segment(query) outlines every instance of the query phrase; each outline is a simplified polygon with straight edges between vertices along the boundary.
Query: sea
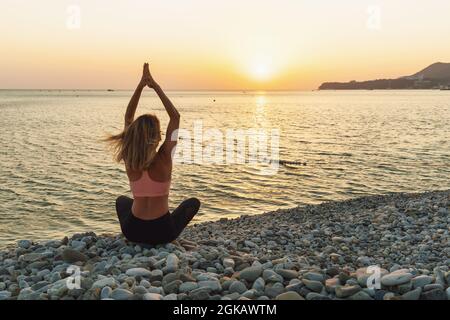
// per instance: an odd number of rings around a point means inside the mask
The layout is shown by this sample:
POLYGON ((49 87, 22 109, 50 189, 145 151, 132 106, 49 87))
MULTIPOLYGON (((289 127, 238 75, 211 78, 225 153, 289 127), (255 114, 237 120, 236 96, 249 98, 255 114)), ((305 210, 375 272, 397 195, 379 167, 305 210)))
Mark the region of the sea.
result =
MULTIPOLYGON (((175 155, 169 208, 173 209, 184 199, 195 197, 201 200, 201 208, 193 223, 250 215, 303 205, 392 192, 416 192, 450 189, 450 91, 429 90, 375 91, 167 91, 168 95, 181 114, 181 128, 178 134, 179 141, 175 155)), ((120 229, 115 210, 115 198, 120 195, 131 195, 123 163, 115 163, 108 145, 103 140, 107 135, 120 132, 123 128, 124 113, 132 92, 104 90, 0 90, 0 246, 11 244, 20 239, 42 240, 57 239, 78 232, 119 233, 120 229)), ((159 117, 164 135, 168 119, 165 109, 153 91, 143 91, 136 115, 152 112, 159 117)))

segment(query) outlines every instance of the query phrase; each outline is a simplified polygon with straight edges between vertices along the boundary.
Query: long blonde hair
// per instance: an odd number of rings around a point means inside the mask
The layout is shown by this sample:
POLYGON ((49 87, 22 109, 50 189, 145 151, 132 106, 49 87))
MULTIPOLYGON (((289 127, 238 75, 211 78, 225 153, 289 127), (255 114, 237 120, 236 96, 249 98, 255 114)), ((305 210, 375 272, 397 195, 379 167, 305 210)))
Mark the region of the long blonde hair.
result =
POLYGON ((132 170, 141 171, 148 169, 157 154, 157 147, 161 139, 160 124, 159 120, 155 115, 149 114, 145 114, 140 116, 136 119, 120 133, 116 135, 111 135, 104 140, 110 142, 114 155, 114 159, 118 162, 124 161, 126 166, 132 170))

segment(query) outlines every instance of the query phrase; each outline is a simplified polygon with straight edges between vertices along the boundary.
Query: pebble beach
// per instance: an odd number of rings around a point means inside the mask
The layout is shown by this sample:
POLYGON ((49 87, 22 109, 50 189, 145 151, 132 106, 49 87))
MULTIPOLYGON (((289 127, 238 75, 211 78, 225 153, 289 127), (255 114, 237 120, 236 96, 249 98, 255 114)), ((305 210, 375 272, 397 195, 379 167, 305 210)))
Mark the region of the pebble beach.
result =
POLYGON ((50 241, 17 240, 16 245, 0 249, 0 300, 207 300, 426 300, 450 300, 450 190, 412 194, 398 193, 304 206, 255 215, 195 224, 187 227, 176 241, 165 245, 143 246, 129 242, 121 235, 85 233, 50 241))

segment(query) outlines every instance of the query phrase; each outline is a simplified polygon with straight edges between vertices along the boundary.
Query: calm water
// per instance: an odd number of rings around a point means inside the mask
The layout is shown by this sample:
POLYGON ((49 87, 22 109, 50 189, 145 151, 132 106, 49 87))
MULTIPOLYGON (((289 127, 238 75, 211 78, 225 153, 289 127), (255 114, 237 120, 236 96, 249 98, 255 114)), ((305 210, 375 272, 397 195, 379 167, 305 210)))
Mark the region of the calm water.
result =
MULTIPOLYGON (((366 91, 362 92, 297 92, 279 93, 169 92, 170 96, 178 107, 182 116, 182 127, 192 131, 194 120, 203 120, 203 128, 234 129, 259 128, 280 128, 280 160, 307 162, 307 166, 281 166, 276 174, 263 176, 257 168, 248 164, 223 165, 219 164, 178 164, 174 169, 170 204, 172 208, 184 198, 195 196, 202 200, 203 206, 195 221, 213 220, 222 217, 233 217, 243 214, 256 214, 279 208, 287 208, 301 204, 397 191, 419 191, 450 188, 450 91, 366 91)), ((20 238, 47 239, 82 231, 119 232, 113 201, 120 194, 129 194, 129 188, 122 164, 115 164, 104 143, 98 141, 108 133, 116 132, 123 127, 123 115, 131 93, 123 91, 0 91, 0 123, 2 131, 0 138, 0 246, 20 238)), ((137 113, 154 112, 159 116, 163 125, 168 121, 161 104, 150 91, 145 91, 137 113)))

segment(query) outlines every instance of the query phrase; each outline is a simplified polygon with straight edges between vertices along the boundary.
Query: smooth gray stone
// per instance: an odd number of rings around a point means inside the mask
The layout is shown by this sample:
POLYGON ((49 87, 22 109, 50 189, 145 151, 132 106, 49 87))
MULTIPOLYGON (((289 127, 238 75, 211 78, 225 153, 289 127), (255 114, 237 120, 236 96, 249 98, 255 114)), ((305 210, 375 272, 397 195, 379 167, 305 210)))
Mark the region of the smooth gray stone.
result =
POLYGON ((417 288, 402 295, 402 299, 405 300, 419 300, 422 292, 422 288, 420 287, 417 288))
POLYGON ((303 284, 309 289, 315 292, 320 293, 324 288, 323 284, 321 282, 313 280, 303 279, 302 280, 303 284))
POLYGON ((254 281, 261 275, 262 271, 262 267, 260 266, 250 266, 240 271, 239 276, 240 279, 243 279, 252 282, 254 281))
POLYGON ((240 281, 236 281, 232 282, 228 289, 231 293, 236 292, 240 294, 241 294, 248 290, 247 289, 245 285, 245 284, 240 281))
POLYGON ((129 300, 133 297, 133 293, 127 290, 118 288, 116 289, 114 289, 110 295, 111 298, 115 300, 129 300))

